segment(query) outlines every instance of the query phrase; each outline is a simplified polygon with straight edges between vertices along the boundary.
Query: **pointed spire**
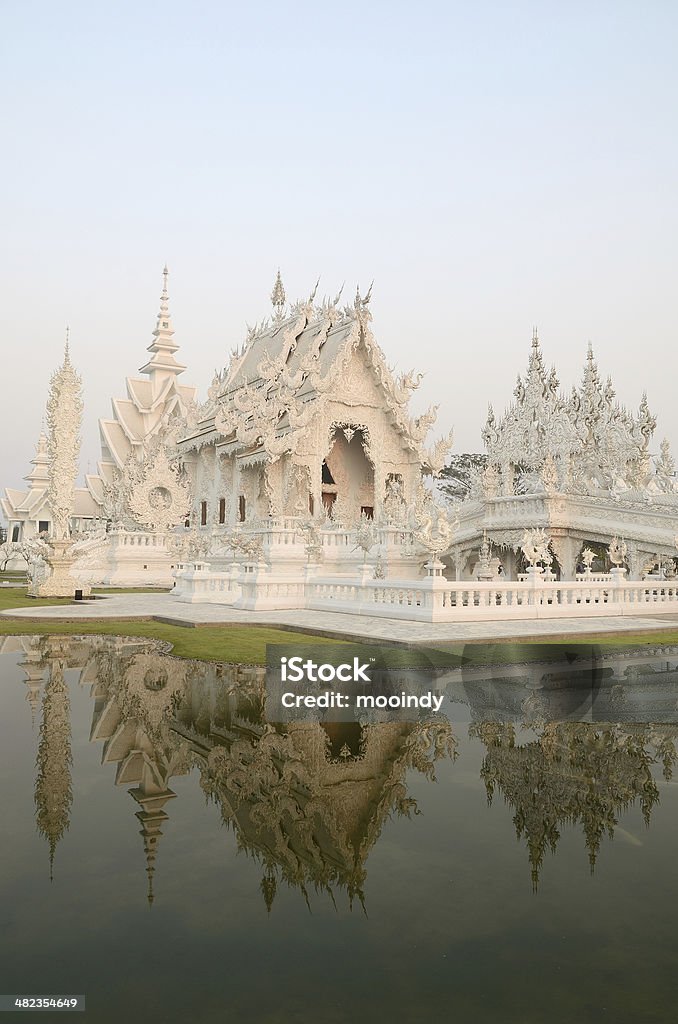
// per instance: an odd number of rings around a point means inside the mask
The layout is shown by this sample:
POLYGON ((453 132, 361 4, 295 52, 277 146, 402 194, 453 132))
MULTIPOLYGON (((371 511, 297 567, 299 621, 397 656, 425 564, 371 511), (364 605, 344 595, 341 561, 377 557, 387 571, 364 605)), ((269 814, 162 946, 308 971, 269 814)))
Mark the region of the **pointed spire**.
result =
MULTIPOLYGON (((602 391, 602 386, 600 377, 595 359, 591 341, 587 342, 587 352, 582 384, 582 394, 587 402, 599 405, 601 401, 602 391)), ((611 389, 611 397, 615 394, 611 389)))
POLYGON ((153 332, 155 336, 171 337, 174 333, 171 326, 169 309, 168 292, 168 268, 166 263, 163 269, 163 285, 160 300, 160 304, 157 319, 156 330, 153 332))
POLYGON ((262 893, 268 914, 270 915, 272 906, 277 890, 277 882, 275 873, 269 864, 260 884, 260 890, 262 893))
POLYGON ((70 767, 72 763, 70 709, 68 690, 64 674, 64 663, 58 660, 50 661, 49 677, 44 690, 42 708, 42 718, 36 763, 37 771, 34 796, 36 811, 36 823, 39 832, 49 843, 50 880, 53 880, 54 857, 57 845, 70 826, 70 811, 72 803, 72 787, 70 767))
POLYGON ((46 484, 49 479, 49 462, 48 439, 45 433, 44 424, 44 419, 41 424, 41 429, 36 446, 36 453, 34 457, 31 461, 31 465, 34 467, 24 479, 34 485, 39 483, 46 484))
POLYGON ((154 901, 153 885, 158 842, 163 835, 162 827, 169 817, 163 809, 165 803, 177 795, 168 788, 161 790, 157 789, 145 773, 140 785, 128 791, 133 798, 140 806, 141 810, 136 812, 136 816, 142 827, 139 832, 143 839, 146 863, 147 885, 147 900, 150 908, 154 901))
POLYGON ((528 380, 531 375, 536 375, 545 385, 547 377, 540 346, 537 327, 533 327, 531 343, 531 350, 528 365, 528 380))
POLYGON ((169 316, 168 295, 168 277, 169 271, 166 263, 163 269, 163 287, 160 299, 160 304, 159 319, 164 316, 169 316))
POLYGON ((151 378, 155 393, 163 386, 168 377, 177 376, 184 371, 186 367, 176 361, 174 354, 178 349, 178 344, 173 340, 174 332, 169 308, 168 287, 168 268, 166 264, 163 268, 163 284, 160 301, 159 311, 151 345, 146 349, 154 355, 146 365, 140 368, 140 372, 148 374, 151 378))
POLYGON ((281 276, 280 269, 278 268, 273 290, 271 294, 271 300, 274 310, 275 319, 281 319, 283 314, 286 303, 286 295, 281 276))
POLYGON ((69 325, 66 325, 65 336, 64 361, 64 366, 70 366, 70 352, 69 345, 70 333, 70 329, 69 325))

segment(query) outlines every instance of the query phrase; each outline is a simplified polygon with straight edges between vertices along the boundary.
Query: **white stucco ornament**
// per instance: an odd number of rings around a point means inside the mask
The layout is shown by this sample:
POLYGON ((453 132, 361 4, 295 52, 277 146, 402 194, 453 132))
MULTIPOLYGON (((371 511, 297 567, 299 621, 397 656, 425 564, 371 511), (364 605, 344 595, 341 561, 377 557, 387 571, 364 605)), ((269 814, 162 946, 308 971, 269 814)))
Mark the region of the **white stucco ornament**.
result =
POLYGON ((534 566, 540 564, 550 566, 553 560, 553 556, 549 549, 550 539, 544 529, 538 528, 525 531, 522 539, 521 546, 524 556, 528 566, 534 566))
POLYGON ((67 337, 63 364, 52 376, 47 407, 49 470, 47 496, 52 516, 52 539, 65 540, 70 537, 70 523, 74 510, 74 492, 78 469, 78 461, 80 449, 80 429, 83 407, 81 378, 71 364, 67 337))
POLYGON ((625 561, 627 554, 627 546, 624 540, 614 537, 609 545, 609 556, 612 563, 616 566, 621 565, 621 563, 625 561))
POLYGON ((142 464, 138 481, 132 485, 128 498, 128 507, 139 523, 152 529, 162 531, 175 526, 189 515, 191 504, 191 490, 187 481, 181 477, 179 467, 170 463, 164 446, 160 446, 152 457, 142 464))
POLYGON ((587 571, 590 571, 593 562, 595 558, 595 553, 588 547, 583 550, 581 555, 581 559, 587 571))
POLYGON ((431 494, 424 486, 420 485, 415 506, 414 516, 416 525, 413 535, 414 540, 422 547, 436 560, 449 549, 454 535, 458 526, 458 521, 451 520, 446 510, 434 501, 431 494))

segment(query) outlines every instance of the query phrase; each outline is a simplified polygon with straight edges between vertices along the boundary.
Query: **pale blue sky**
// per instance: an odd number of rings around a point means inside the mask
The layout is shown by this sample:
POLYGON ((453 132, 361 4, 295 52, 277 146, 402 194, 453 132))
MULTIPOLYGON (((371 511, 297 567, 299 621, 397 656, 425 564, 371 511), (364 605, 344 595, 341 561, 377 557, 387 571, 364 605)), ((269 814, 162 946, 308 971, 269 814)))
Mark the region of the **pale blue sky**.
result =
POLYGON ((589 338, 604 374, 612 373, 621 399, 635 408, 645 387, 659 420, 655 449, 664 433, 678 446, 676 358, 678 7, 676 3, 347 3, 52 3, 25 1, 3 5, 0 42, 2 230, 0 323, 3 357, 0 484, 17 486, 32 454, 51 372, 60 360, 65 323, 70 322, 73 358, 84 378, 86 401, 83 468, 98 457, 96 419, 146 358, 165 260, 169 263, 171 304, 187 382, 204 388, 252 321, 264 315, 278 264, 290 297, 307 293, 320 273, 322 294, 346 281, 346 295, 374 280, 374 330, 390 361, 428 373, 415 407, 440 401, 439 428, 456 427, 456 450, 477 450, 488 399, 502 411, 527 360, 532 324, 538 324, 545 354, 568 388, 579 376, 589 338))

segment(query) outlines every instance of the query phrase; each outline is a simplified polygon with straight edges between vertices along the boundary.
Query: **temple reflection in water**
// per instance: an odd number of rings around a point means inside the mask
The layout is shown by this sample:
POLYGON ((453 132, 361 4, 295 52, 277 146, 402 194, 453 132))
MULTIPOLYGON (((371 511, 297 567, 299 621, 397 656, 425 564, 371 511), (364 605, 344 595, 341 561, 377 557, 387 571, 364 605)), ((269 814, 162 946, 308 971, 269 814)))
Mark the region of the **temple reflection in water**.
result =
POLYGON ((68 827, 71 796, 69 699, 63 676, 66 669, 78 669, 80 685, 89 686, 94 700, 90 741, 103 743, 102 763, 115 765, 115 783, 130 786, 145 850, 149 902, 153 900, 153 879, 158 848, 173 793, 171 779, 197 770, 202 789, 219 810, 222 821, 236 833, 238 846, 262 863, 262 893, 269 909, 281 879, 305 893, 309 887, 331 891, 337 886, 362 902, 366 860, 389 814, 411 814, 417 807, 405 788, 408 768, 433 778, 435 760, 454 755, 454 740, 448 719, 441 717, 418 724, 380 723, 356 727, 351 723, 295 723, 282 728, 264 720, 264 669, 255 666, 215 665, 188 662, 153 651, 148 644, 93 638, 41 638, 19 639, 30 707, 37 707, 40 688, 44 683, 37 769, 36 802, 39 831, 49 840, 51 860, 57 843, 68 827))
MULTIPOLYGON (((49 845, 50 864, 69 825, 72 801, 70 709, 66 671, 78 670, 80 686, 90 687, 93 703, 90 741, 102 744, 102 763, 115 766, 115 784, 130 787, 143 844, 151 903, 158 848, 173 797, 172 779, 196 771, 201 787, 243 849, 261 865, 261 893, 269 910, 281 881, 298 889, 307 898, 312 889, 347 892, 350 901, 363 902, 368 858, 389 816, 415 812, 409 772, 411 768, 433 781, 435 761, 456 758, 458 745, 448 718, 441 715, 420 722, 340 723, 295 722, 284 726, 265 720, 263 667, 216 665, 173 659, 148 643, 105 638, 24 637, 0 641, 0 652, 20 652, 28 705, 39 730, 35 786, 36 826, 49 845)), ((565 720, 581 705, 581 694, 539 683, 539 668, 498 680, 491 672, 449 673, 443 682, 450 701, 442 706, 454 712, 463 704, 470 739, 485 746, 480 773, 490 804, 500 794, 511 810, 516 836, 526 844, 533 886, 536 890, 547 851, 555 854, 564 827, 581 829, 592 870, 604 836, 613 838, 621 815, 635 805, 648 826, 659 799, 658 778, 672 778, 678 731, 678 648, 637 649, 605 656, 588 721, 565 720)))

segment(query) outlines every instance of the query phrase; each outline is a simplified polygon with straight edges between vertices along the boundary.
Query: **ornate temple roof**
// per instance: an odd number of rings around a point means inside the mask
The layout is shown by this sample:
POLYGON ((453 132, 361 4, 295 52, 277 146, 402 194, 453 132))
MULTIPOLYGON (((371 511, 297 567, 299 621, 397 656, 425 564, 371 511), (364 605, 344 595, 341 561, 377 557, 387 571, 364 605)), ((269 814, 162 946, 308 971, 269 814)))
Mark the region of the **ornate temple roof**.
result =
POLYGON ((547 372, 535 329, 526 375, 517 378, 513 401, 499 421, 490 406, 482 437, 487 450, 489 467, 512 467, 523 472, 546 470, 554 478, 552 482, 556 490, 584 490, 590 488, 641 487, 649 475, 649 443, 656 425, 656 418, 651 414, 644 393, 637 414, 632 413, 618 402, 610 379, 602 383, 590 343, 581 384, 567 396, 561 393, 555 367, 547 372))
MULTIPOLYGON (((36 455, 31 462, 33 468, 25 478, 30 484, 28 489, 6 488, 4 497, 0 499, 0 506, 8 522, 27 520, 38 522, 39 520, 52 521, 47 499, 48 477, 47 466, 48 460, 46 435, 41 431, 36 447, 36 455)), ((94 518, 100 514, 100 499, 103 489, 98 478, 91 475, 85 475, 85 487, 75 487, 74 492, 74 517, 87 519, 94 518)))
POLYGON ((284 292, 279 275, 272 294, 275 313, 272 319, 250 329, 243 347, 233 351, 229 365, 214 377, 206 402, 178 445, 183 452, 210 442, 228 443, 237 452, 262 452, 273 459, 290 450, 314 413, 317 398, 331 399, 344 381, 348 364, 355 352, 360 352, 371 372, 379 397, 379 405, 389 416, 404 445, 420 457, 425 469, 438 472, 451 445, 451 438, 441 438, 429 453, 420 447, 436 417, 435 407, 415 419, 408 416, 407 405, 413 391, 418 387, 422 376, 412 372, 395 377, 370 329, 371 286, 365 297, 357 290, 353 304, 339 307, 340 294, 315 305, 316 286, 307 300, 295 303, 285 314, 282 303, 284 292))
POLYGON ((140 371, 147 375, 148 379, 130 377, 126 379, 127 398, 112 399, 113 418, 99 420, 102 452, 99 468, 102 485, 96 489, 103 494, 104 484, 112 485, 117 471, 122 470, 132 452, 140 453, 145 442, 164 430, 172 418, 180 419, 197 399, 197 387, 179 384, 177 379, 186 367, 174 358, 179 347, 174 338, 167 288, 168 270, 166 265, 163 271, 163 285, 153 340, 147 350, 153 355, 140 371))

